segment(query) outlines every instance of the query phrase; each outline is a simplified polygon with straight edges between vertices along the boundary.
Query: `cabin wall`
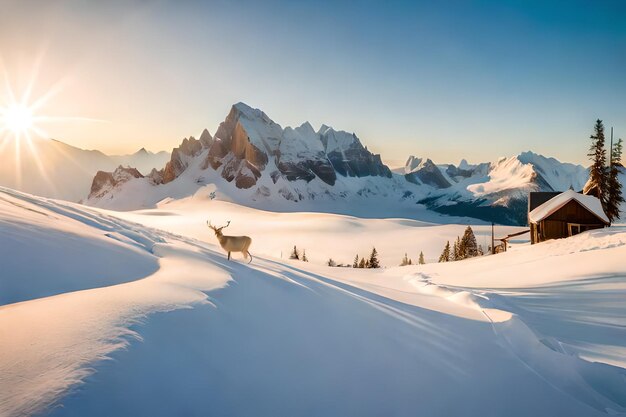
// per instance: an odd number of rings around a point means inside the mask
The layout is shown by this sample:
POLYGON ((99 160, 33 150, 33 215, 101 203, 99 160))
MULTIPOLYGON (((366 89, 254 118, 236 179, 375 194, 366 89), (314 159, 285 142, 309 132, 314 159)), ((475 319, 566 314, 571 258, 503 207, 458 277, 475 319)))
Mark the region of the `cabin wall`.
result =
POLYGON ((540 241, 538 237, 537 229, 537 225, 533 223, 531 223, 529 224, 530 228, 530 238, 531 244, 534 244, 539 242, 540 241))

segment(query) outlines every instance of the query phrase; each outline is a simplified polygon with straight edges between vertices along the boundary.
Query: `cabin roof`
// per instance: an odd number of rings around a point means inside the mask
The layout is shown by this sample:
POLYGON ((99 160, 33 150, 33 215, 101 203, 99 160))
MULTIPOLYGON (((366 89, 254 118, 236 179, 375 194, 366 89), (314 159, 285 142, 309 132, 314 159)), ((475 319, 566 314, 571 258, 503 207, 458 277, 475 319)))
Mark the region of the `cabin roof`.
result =
POLYGON ((552 198, 562 193, 558 191, 555 192, 553 191, 551 192, 529 192, 528 209, 529 213, 530 212, 539 206, 543 204, 552 198))
POLYGON ((603 209, 600 200, 594 196, 581 194, 572 190, 568 190, 555 196, 532 210, 529 214, 529 221, 533 223, 538 223, 557 211, 571 201, 575 200, 586 209, 600 219, 604 223, 609 224, 610 222, 603 209))

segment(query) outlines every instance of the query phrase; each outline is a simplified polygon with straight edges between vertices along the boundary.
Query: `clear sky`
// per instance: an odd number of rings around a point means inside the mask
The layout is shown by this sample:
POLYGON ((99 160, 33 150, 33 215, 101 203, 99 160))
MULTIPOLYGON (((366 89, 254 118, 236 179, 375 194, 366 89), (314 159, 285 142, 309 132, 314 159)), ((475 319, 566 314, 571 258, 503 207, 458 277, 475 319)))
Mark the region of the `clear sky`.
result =
POLYGON ((188 135, 198 136, 205 126, 213 134, 233 103, 243 101, 262 110, 283 127, 309 121, 317 128, 323 123, 356 133, 371 150, 382 153, 384 161, 396 167, 411 154, 430 157, 437 162, 457 162, 462 156, 475 163, 528 150, 583 164, 594 119, 601 118, 626 140, 626 1, 542 1, 309 1, 74 1, 0 0, 0 68, 18 94, 25 88, 34 68, 39 68, 32 96, 36 98, 52 88, 56 92, 38 112, 48 115, 91 118, 99 121, 72 119, 42 125, 49 135, 79 147, 100 149, 108 153, 130 153, 144 146, 153 151, 172 148, 188 135))

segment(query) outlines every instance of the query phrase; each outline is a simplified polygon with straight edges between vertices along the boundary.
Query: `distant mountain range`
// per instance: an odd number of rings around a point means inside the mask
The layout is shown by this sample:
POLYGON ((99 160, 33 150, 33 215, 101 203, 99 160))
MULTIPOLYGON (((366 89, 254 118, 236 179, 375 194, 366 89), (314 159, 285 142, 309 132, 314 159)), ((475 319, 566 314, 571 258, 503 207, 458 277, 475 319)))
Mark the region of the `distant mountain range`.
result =
POLYGON ((99 170, 112 170, 121 165, 129 165, 147 173, 153 168, 163 166, 170 158, 170 154, 166 152, 151 153, 143 148, 133 154, 127 155, 108 155, 96 150, 84 150, 53 139, 35 139, 29 142, 23 140, 19 142, 7 138, 0 146, 0 185, 46 197, 50 197, 73 201, 78 201, 85 198, 89 192, 94 176, 99 170))
POLYGON ((412 183, 428 185, 433 189, 424 197, 419 202, 438 212, 451 215, 462 215, 507 224, 525 224, 526 220, 528 193, 532 191, 564 191, 568 189, 581 190, 588 178, 588 170, 580 165, 565 163, 530 152, 525 152, 513 157, 501 158, 495 162, 470 165, 463 161, 457 166, 453 165, 436 166, 429 160, 424 161, 411 157, 405 168, 405 176, 412 183))
POLYGON ((436 165, 432 160, 410 156, 403 170, 390 170, 382 161, 380 156, 370 152, 354 134, 322 125, 317 131, 307 122, 296 128, 283 128, 261 111, 237 102, 212 136, 206 128, 197 140, 193 136, 182 142, 162 169, 155 169, 145 176, 136 170, 121 167, 113 172, 100 172, 95 177, 86 204, 124 210, 152 207, 163 201, 199 195, 228 200, 254 207, 272 210, 334 211, 350 214, 394 217, 411 216, 411 211, 426 208, 439 213, 507 224, 525 224, 528 191, 563 191, 570 188, 581 190, 587 179, 589 171, 583 166, 566 163, 530 152, 472 166, 463 160, 459 165, 436 165))

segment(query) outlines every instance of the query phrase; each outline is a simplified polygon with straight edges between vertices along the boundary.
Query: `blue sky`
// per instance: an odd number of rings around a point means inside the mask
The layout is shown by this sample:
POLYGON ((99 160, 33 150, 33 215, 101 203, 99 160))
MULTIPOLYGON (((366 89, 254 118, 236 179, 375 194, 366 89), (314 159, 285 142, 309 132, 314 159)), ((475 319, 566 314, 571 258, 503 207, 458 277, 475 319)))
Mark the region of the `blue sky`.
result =
POLYGON ((412 154, 429 157, 438 162, 457 162, 462 156, 476 163, 528 150, 583 164, 594 119, 601 118, 626 139, 626 1, 520 1, 362 2, 164 1, 57 2, 0 0, 6 13, 0 14, 0 65, 16 90, 21 90, 39 56, 41 64, 34 94, 41 94, 62 79, 62 89, 40 110, 46 114, 95 118, 104 122, 53 123, 44 127, 50 135, 75 145, 115 153, 134 151, 143 146, 153 150, 172 148, 185 136, 198 135, 205 126, 213 133, 234 102, 241 101, 260 108, 281 125, 296 125, 308 120, 316 127, 323 123, 356 133, 369 148, 382 154, 385 161, 395 166, 412 154))

